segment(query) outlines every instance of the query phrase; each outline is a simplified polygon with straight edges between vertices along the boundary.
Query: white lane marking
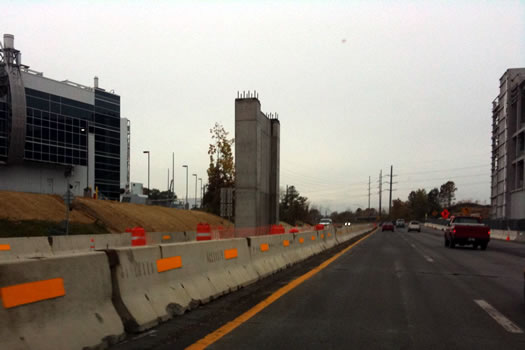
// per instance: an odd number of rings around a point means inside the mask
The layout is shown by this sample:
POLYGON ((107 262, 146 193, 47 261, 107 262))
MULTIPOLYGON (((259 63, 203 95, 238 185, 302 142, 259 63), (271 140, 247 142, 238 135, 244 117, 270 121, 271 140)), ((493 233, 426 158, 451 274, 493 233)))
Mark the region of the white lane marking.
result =
POLYGON ((497 310, 484 300, 480 299, 481 300, 474 300, 475 304, 476 303, 485 311, 497 322, 506 330, 511 333, 523 333, 523 330, 503 315, 497 310))
POLYGON ((430 256, 424 255, 424 258, 429 262, 434 262, 434 261, 430 256))
MULTIPOLYGON (((434 262, 433 258, 429 256, 424 254, 418 249, 417 248, 415 244, 411 243, 410 242, 411 247, 417 250, 418 252, 418 253, 422 254, 425 259, 429 262, 434 262)), ((404 237, 403 239, 408 243, 408 239, 407 241, 404 237)))

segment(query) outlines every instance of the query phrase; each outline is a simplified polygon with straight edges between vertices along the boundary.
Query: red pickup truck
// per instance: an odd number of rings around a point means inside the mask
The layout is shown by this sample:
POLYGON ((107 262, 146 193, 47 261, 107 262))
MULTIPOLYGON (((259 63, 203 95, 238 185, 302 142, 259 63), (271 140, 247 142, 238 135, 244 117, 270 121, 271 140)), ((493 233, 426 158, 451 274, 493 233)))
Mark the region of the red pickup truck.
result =
POLYGON ((445 230, 444 235, 445 247, 453 248, 457 245, 473 245, 475 250, 479 245, 483 251, 485 250, 490 240, 490 229, 487 225, 482 224, 480 218, 476 217, 462 216, 452 216, 445 230))

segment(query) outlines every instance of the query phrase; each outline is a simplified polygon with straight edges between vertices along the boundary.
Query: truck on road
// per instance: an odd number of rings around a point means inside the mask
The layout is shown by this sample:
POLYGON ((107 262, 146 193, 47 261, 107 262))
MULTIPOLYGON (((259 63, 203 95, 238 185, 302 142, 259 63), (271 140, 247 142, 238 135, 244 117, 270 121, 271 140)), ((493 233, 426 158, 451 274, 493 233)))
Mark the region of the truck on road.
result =
POLYGON ((490 240, 490 228, 482 223, 480 217, 460 216, 452 216, 444 232, 444 241, 445 247, 453 248, 457 245, 472 245, 475 250, 479 246, 482 250, 486 249, 490 240))

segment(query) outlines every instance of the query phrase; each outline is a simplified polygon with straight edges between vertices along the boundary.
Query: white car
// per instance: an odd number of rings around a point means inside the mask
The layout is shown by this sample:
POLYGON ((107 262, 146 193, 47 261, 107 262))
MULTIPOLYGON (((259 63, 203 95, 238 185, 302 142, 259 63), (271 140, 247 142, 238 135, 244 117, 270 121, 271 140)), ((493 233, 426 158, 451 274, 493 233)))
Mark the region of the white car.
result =
POLYGON ((325 226, 333 225, 332 224, 332 219, 328 218, 322 218, 319 223, 320 224, 324 225, 325 226))
POLYGON ((411 221, 408 226, 408 232, 413 231, 421 232, 421 227, 419 222, 415 221, 411 221))

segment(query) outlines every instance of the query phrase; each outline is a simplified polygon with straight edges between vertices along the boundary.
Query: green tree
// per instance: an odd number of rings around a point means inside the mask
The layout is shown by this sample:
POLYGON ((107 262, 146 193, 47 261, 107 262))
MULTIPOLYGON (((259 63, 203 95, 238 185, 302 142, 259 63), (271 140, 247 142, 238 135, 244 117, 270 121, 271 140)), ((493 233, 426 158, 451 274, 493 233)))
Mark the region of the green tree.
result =
POLYGON ((392 209, 390 217, 390 219, 406 218, 407 219, 409 218, 410 214, 409 208, 407 202, 405 202, 398 198, 399 199, 394 199, 392 202, 392 209))
POLYGON ((433 211, 434 212, 440 213, 442 210, 439 197, 439 191, 436 187, 429 192, 427 197, 428 199, 428 213, 432 215, 433 211))
POLYGON ((304 221, 311 225, 314 225, 318 223, 322 217, 322 215, 320 211, 317 208, 313 207, 309 209, 306 220, 304 221))
POLYGON ((293 185, 288 187, 288 191, 282 194, 280 203, 279 208, 279 215, 281 220, 286 222, 291 225, 295 225, 300 222, 304 222, 307 220, 309 212, 309 204, 306 197, 301 196, 293 185))
POLYGON ((411 218, 423 219, 427 213, 429 208, 428 201, 428 196, 425 189, 418 189, 418 190, 410 192, 408 199, 408 205, 410 212, 411 218))
POLYGON ((439 193, 439 198, 442 205, 443 206, 449 207, 453 204, 452 203, 455 198, 455 192, 457 191, 457 187, 456 187, 454 182, 452 181, 447 181, 445 184, 441 185, 439 193))
POLYGON ((203 197, 203 207, 209 212, 220 215, 220 189, 226 187, 233 187, 235 179, 234 168, 234 160, 232 151, 232 147, 234 143, 234 138, 229 138, 229 134, 220 123, 216 123, 210 131, 212 142, 209 146, 208 152, 209 158, 209 167, 207 171, 208 177, 208 184, 206 192, 203 197))
MULTIPOLYGON (((177 198, 176 194, 174 192, 170 191, 161 191, 158 189, 152 188, 149 197, 152 200, 176 200, 177 198)), ((147 187, 144 192, 147 196, 147 187)))

